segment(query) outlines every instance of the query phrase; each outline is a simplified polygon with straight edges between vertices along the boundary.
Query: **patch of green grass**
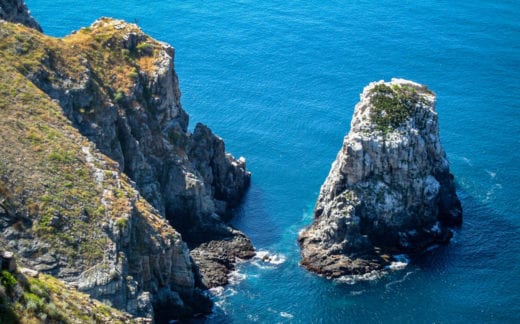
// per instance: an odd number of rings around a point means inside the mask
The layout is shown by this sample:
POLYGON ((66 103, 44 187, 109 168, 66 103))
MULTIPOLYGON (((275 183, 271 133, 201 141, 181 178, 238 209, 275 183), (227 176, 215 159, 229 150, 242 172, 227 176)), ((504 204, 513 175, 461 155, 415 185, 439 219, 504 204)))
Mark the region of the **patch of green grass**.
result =
POLYGON ((125 229, 128 225, 128 221, 127 219, 122 217, 122 218, 117 219, 116 221, 116 225, 120 230, 125 229))
POLYGON ((418 92, 415 88, 405 85, 399 85, 395 84, 391 87, 385 84, 377 84, 371 91, 370 101, 372 105, 371 114, 371 120, 375 125, 377 130, 381 131, 385 134, 400 127, 411 115, 416 110, 416 104, 420 101, 420 96, 418 92))
POLYGON ((3 286, 8 290, 6 291, 11 291, 15 286, 18 282, 14 276, 10 272, 6 270, 2 270, 0 273, 0 281, 3 286))

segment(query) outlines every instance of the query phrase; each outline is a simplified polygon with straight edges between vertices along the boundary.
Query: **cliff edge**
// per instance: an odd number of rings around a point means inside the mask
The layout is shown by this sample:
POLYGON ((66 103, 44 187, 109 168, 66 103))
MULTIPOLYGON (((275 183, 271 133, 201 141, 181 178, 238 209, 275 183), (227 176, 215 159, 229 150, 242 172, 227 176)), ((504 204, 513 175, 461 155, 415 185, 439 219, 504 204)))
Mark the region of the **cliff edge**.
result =
POLYGON ((462 208, 455 191, 454 179, 449 170, 449 163, 440 141, 434 93, 422 85, 402 79, 392 79, 391 82, 373 82, 365 88, 355 109, 349 132, 325 182, 322 186, 314 212, 314 220, 311 226, 301 232, 299 236, 303 266, 312 271, 325 276, 334 278, 346 275, 363 274, 382 269, 392 261, 392 254, 419 252, 434 244, 448 242, 452 235, 448 227, 462 223, 462 208))
POLYGON ((0 250, 15 252, 20 265, 59 278, 69 286, 130 314, 163 321, 211 311, 211 301, 200 289, 227 283, 227 276, 237 258, 248 258, 254 255, 253 245, 245 235, 225 223, 249 186, 250 174, 246 169, 244 157, 237 159, 225 151, 224 141, 199 123, 192 134, 188 129, 188 115, 180 105, 180 92, 174 66, 174 48, 145 35, 137 25, 103 17, 91 25, 63 38, 48 37, 31 26, 0 20, 0 232, 0 250))

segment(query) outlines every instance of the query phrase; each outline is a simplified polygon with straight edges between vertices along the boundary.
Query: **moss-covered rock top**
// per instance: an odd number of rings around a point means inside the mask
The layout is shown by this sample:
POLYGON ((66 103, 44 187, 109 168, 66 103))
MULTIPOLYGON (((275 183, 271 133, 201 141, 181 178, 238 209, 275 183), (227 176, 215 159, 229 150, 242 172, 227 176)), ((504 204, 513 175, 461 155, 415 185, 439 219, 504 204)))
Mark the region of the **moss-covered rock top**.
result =
POLYGON ((372 106, 371 111, 370 118, 376 129, 381 131, 385 134, 403 125, 417 109, 417 104, 420 103, 424 95, 433 95, 433 93, 424 86, 419 87, 412 84, 400 83, 378 83, 369 90, 370 102, 372 106))
POLYGON ((109 18, 100 18, 89 27, 83 28, 63 38, 54 38, 22 25, 5 22, 0 22, 0 54, 24 76, 46 78, 57 87, 66 87, 82 81, 87 72, 93 71, 107 98, 117 102, 123 99, 135 85, 139 73, 149 75, 154 73, 159 67, 157 63, 164 52, 160 49, 168 48, 169 55, 173 55, 172 48, 145 35, 137 25, 109 18))

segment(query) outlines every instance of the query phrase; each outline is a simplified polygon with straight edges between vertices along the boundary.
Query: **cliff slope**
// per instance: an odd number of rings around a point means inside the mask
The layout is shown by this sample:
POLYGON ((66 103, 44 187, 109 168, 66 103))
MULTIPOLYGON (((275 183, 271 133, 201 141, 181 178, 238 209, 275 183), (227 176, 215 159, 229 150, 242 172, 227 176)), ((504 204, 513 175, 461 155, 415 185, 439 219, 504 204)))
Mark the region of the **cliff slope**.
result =
POLYGON ((240 232, 227 226, 223 220, 240 200, 249 183, 250 175, 245 169, 245 159, 236 159, 226 153, 223 141, 202 124, 197 125, 193 134, 187 130, 188 116, 180 106, 180 93, 173 63, 174 49, 147 36, 135 25, 103 17, 92 25, 62 39, 49 37, 32 28, 23 25, 0 21, 0 238, 0 248, 16 252, 21 264, 57 277, 98 299, 137 316, 163 318, 182 317, 198 312, 210 312, 211 304, 198 288, 226 282, 226 277, 237 257, 247 258, 254 254, 251 242, 240 232), (186 243, 171 225, 179 230, 195 252, 198 266, 193 263, 186 243), (224 247, 224 257, 215 258, 214 245, 224 247))
POLYGON ((144 323, 146 319, 134 319, 130 314, 122 312, 98 301, 92 299, 87 295, 69 287, 62 282, 48 275, 41 274, 36 271, 25 268, 17 268, 15 258, 9 253, 0 250, 0 322, 5 324, 12 323, 144 323))
POLYGON ((437 114, 435 110, 435 95, 424 86, 403 79, 394 79, 390 82, 375 82, 367 86, 361 95, 361 101, 356 105, 349 132, 325 182, 322 186, 314 213, 315 218, 311 226, 300 233, 299 240, 302 251, 302 265, 310 270, 329 277, 338 277, 343 275, 360 274, 382 269, 390 262, 392 254, 418 252, 433 244, 448 242, 451 236, 448 226, 460 224, 462 219, 461 206, 455 192, 453 177, 449 172, 449 164, 439 138, 437 114))

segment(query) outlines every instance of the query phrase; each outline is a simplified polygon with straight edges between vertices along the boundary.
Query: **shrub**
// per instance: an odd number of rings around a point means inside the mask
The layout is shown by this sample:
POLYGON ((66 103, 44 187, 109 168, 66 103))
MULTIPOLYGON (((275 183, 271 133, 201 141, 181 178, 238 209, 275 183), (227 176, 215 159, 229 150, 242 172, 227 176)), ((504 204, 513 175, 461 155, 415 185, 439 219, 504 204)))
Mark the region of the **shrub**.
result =
POLYGON ((376 129, 381 131, 385 134, 392 130, 401 126, 410 116, 419 100, 419 98, 416 89, 406 85, 400 86, 395 84, 391 87, 384 84, 377 84, 371 91, 371 96, 370 101, 372 105, 371 118, 373 123, 375 123, 376 129))
POLYGON ((114 101, 117 103, 121 103, 123 100, 125 96, 123 91, 122 90, 118 90, 115 96, 114 97, 114 101))
POLYGON ((5 270, 2 270, 0 274, 0 281, 5 288, 9 291, 11 291, 17 283, 17 281, 15 277, 9 271, 5 270))

